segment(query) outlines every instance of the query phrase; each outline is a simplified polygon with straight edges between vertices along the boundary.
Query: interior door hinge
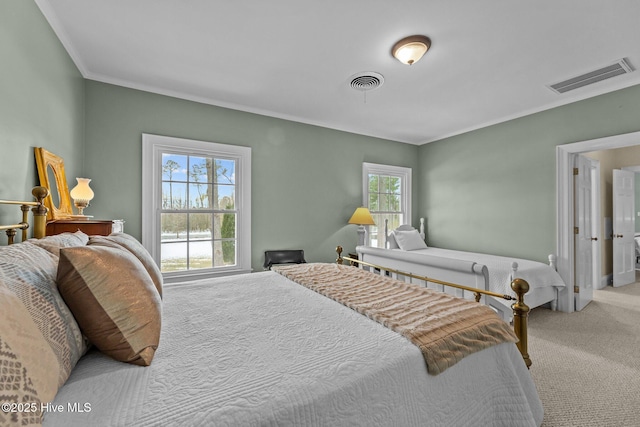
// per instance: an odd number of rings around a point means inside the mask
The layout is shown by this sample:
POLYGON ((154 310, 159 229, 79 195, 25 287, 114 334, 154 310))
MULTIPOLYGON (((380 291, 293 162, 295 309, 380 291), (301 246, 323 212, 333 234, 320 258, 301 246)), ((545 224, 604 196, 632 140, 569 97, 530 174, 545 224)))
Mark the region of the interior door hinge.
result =
POLYGON ((579 227, 574 227, 574 234, 577 235, 579 234, 579 227))
POLYGON ((579 286, 575 285, 577 286, 574 286, 574 293, 580 293, 580 289, 579 286))
POLYGON ((573 174, 574 176, 579 175, 579 169, 577 168, 573 168, 573 174))

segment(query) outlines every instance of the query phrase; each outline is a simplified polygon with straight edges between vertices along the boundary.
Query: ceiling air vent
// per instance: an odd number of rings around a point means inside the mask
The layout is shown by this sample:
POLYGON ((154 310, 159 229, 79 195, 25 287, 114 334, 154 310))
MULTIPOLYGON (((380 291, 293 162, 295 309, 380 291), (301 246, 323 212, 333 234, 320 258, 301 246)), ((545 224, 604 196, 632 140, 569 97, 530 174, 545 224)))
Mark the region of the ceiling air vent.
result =
POLYGON ((601 81, 617 76, 632 72, 634 69, 625 57, 614 64, 580 75, 558 83, 547 86, 556 93, 563 93, 589 85, 601 81))
POLYGON ((350 86, 354 89, 362 91, 366 91, 376 89, 380 87, 384 83, 384 78, 381 74, 374 72, 362 72, 354 75, 350 77, 350 86))

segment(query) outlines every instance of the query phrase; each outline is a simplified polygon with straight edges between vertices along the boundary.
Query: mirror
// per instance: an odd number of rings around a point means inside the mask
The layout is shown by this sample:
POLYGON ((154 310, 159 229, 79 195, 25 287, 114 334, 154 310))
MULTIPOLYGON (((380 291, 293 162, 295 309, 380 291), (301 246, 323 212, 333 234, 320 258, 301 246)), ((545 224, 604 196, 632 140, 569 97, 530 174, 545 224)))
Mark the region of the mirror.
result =
POLYGON ((55 206, 59 206, 60 196, 59 198, 59 193, 57 189, 57 185, 55 179, 55 174, 51 165, 47 165, 46 169, 47 173, 48 182, 51 187, 49 193, 52 200, 52 204, 55 206))
POLYGON ((50 194, 44 199, 44 204, 48 208, 47 221, 59 219, 68 218, 73 215, 68 186, 67 185, 63 159, 41 147, 34 147, 40 185, 48 189, 50 194))

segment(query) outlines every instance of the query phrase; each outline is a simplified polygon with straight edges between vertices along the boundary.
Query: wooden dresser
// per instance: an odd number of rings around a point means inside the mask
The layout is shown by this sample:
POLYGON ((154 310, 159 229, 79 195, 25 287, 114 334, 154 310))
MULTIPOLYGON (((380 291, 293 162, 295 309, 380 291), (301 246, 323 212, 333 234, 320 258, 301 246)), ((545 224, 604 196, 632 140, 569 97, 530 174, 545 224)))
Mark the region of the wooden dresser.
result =
POLYGON ((75 232, 79 230, 88 235, 108 235, 114 232, 124 232, 124 220, 97 220, 89 219, 85 220, 71 219, 62 219, 48 222, 46 226, 46 236, 54 235, 66 232, 75 232))

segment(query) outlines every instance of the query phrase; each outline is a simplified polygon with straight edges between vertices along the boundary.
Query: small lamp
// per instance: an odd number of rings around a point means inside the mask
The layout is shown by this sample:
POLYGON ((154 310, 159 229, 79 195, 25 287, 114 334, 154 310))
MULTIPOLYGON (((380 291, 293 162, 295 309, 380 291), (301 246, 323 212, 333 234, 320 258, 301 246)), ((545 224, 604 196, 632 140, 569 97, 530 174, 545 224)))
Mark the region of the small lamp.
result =
POLYGON ((86 208, 94 197, 94 191, 88 186, 91 179, 85 178, 76 178, 78 183, 70 192, 70 196, 74 199, 74 204, 78 211, 78 216, 86 217, 83 213, 84 208, 86 208))
POLYGON ((359 239, 359 246, 365 245, 366 239, 365 240, 366 230, 365 225, 376 225, 369 211, 366 207, 360 207, 355 210, 348 223, 351 224, 355 224, 359 225, 358 229, 359 239))
POLYGON ((431 41, 428 37, 421 35, 415 35, 404 38, 396 43, 392 49, 392 55, 401 62, 408 65, 411 65, 419 61, 431 46, 431 41))

